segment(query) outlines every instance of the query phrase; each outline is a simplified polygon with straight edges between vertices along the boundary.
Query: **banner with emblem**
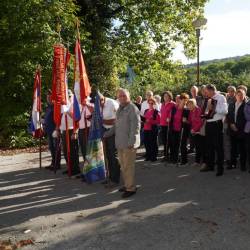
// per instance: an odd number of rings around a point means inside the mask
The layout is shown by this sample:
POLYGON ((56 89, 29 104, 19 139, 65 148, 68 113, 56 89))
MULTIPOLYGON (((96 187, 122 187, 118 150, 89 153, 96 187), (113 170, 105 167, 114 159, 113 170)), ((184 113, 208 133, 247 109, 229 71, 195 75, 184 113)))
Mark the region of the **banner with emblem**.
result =
POLYGON ((87 147, 87 151, 86 158, 83 169, 83 173, 87 182, 92 183, 97 181, 104 180, 106 177, 105 168, 105 164, 103 146, 102 139, 103 133, 102 118, 100 110, 100 99, 98 94, 95 99, 95 102, 94 111, 92 115, 91 125, 89 135, 87 147))

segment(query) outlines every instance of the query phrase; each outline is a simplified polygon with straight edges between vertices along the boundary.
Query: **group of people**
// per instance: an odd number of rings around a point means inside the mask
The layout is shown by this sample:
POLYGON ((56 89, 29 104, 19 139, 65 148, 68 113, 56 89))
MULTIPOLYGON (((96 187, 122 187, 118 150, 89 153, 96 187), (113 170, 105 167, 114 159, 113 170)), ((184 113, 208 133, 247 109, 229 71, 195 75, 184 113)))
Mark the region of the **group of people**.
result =
MULTIPOLYGON (((118 89, 116 99, 108 98, 99 93, 104 135, 103 139, 104 151, 108 173, 108 178, 102 183, 108 187, 117 187, 120 182, 120 172, 122 173, 124 186, 118 190, 123 193, 121 197, 126 198, 136 193, 135 178, 135 169, 136 149, 145 145, 145 161, 157 161, 159 157, 159 145, 163 145, 163 161, 170 165, 186 166, 190 159, 189 152, 195 152, 194 166, 200 167, 201 172, 213 171, 217 165, 216 177, 224 174, 224 162, 229 170, 239 166, 242 171, 247 171, 247 165, 250 165, 250 102, 247 96, 247 87, 243 85, 237 87, 229 86, 226 93, 220 93, 212 83, 200 87, 192 86, 190 94, 182 93, 174 97, 170 91, 166 91, 161 95, 154 96, 152 91, 147 91, 145 100, 139 95, 134 102, 131 101, 130 94, 126 89, 118 89)), ((70 159, 72 166, 72 175, 80 175, 79 160, 79 146, 84 161, 85 160, 88 134, 91 123, 91 116, 95 105, 88 99, 84 105, 80 105, 81 117, 78 130, 74 129, 73 114, 73 93, 69 90, 70 106, 63 112, 60 128, 56 128, 53 121, 53 105, 50 100, 50 92, 47 98, 48 105, 45 116, 45 130, 48 137, 49 147, 52 157, 52 162, 48 169, 60 168, 60 162, 61 152, 59 139, 62 138, 63 151, 66 162, 70 159), (66 141, 66 122, 70 139, 69 153, 66 141)))
MULTIPOLYGON (((112 99, 104 96, 98 92, 92 95, 92 99, 97 94, 99 95, 102 120, 103 138, 103 146, 105 158, 105 163, 108 175, 106 180, 101 183, 110 188, 117 187, 120 183, 120 174, 122 171, 124 186, 118 190, 122 193, 122 197, 126 198, 136 193, 136 189, 134 177, 134 167, 136 155, 136 150, 140 145, 140 129, 141 123, 139 109, 131 102, 129 92, 125 89, 119 89, 117 92, 117 100, 112 99)), ((86 160, 87 144, 89 131, 91 123, 91 118, 94 108, 94 102, 90 97, 84 105, 80 105, 80 110, 81 118, 76 129, 74 125, 73 116, 74 99, 72 91, 69 90, 68 94, 69 98, 69 105, 63 109, 61 119, 61 124, 60 128, 56 128, 53 119, 53 104, 51 101, 51 93, 49 92, 47 98, 48 105, 46 110, 44 127, 48 138, 49 148, 51 153, 52 159, 51 165, 45 168, 52 170, 60 169, 61 155, 61 150, 60 143, 62 140, 63 155, 68 165, 70 160, 73 176, 80 176, 84 179, 79 166, 79 146, 84 161, 86 160), (69 136, 69 145, 68 147, 66 138, 68 132, 69 136)), ((67 174, 69 170, 66 170, 62 173, 67 174)))
POLYGON ((165 157, 161 160, 180 166, 185 166, 188 162, 188 153, 195 151, 195 159, 194 166, 200 166, 200 172, 214 171, 216 165, 217 171, 216 176, 221 176, 224 172, 224 163, 225 161, 228 169, 233 169, 239 166, 242 171, 247 171, 247 165, 250 165, 250 102, 247 96, 247 87, 243 85, 237 87, 229 86, 226 93, 220 93, 213 84, 208 84, 200 87, 192 86, 190 91, 191 97, 186 93, 182 93, 174 98, 171 92, 167 91, 163 93, 161 102, 160 103, 151 90, 146 93, 146 100, 140 103, 141 97, 138 97, 136 105, 140 108, 143 130, 142 136, 146 151, 145 158, 146 161, 156 161, 158 153, 158 145, 163 143, 164 149, 163 153, 165 157))

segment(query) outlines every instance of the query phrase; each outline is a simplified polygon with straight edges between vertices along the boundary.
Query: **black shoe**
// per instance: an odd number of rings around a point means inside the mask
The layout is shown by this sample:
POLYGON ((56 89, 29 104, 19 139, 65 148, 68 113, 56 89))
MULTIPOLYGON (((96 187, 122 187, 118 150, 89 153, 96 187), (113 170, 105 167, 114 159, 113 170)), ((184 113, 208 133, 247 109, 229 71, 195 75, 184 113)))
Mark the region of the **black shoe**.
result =
POLYGON ((163 157, 161 160, 161 162, 167 162, 168 161, 167 157, 163 157))
POLYGON ((137 191, 126 191, 122 194, 122 198, 127 198, 137 193, 135 192, 137 191))
POLYGON ((126 192, 126 188, 124 187, 121 188, 117 191, 122 192, 126 192))
POLYGON ((119 184, 120 183, 116 183, 111 181, 103 186, 105 186, 105 188, 116 188, 119 184))
POLYGON ((245 167, 241 167, 240 171, 241 170, 243 172, 247 171, 246 170, 246 168, 245 167))
POLYGON ((151 158, 151 162, 156 162, 157 160, 157 158, 153 158, 152 160, 151 158))
POLYGON ((151 160, 147 158, 143 161, 149 161, 151 160))
POLYGON ((68 170, 66 170, 61 173, 64 175, 68 174, 68 170))
POLYGON ((229 165, 227 168, 227 170, 229 170, 236 169, 236 165, 229 165))
POLYGON ((200 172, 205 172, 214 171, 214 168, 206 166, 202 168, 201 167, 200 172))
POLYGON ((218 177, 223 175, 223 171, 218 171, 216 174, 217 178, 218 177))
POLYGON ((44 168, 47 170, 53 170, 55 168, 51 165, 47 166, 44 168))
POLYGON ((105 180, 101 182, 101 184, 106 185, 108 184, 108 180, 105 180))
POLYGON ((76 176, 80 174, 80 171, 74 171, 70 174, 73 176, 76 176))

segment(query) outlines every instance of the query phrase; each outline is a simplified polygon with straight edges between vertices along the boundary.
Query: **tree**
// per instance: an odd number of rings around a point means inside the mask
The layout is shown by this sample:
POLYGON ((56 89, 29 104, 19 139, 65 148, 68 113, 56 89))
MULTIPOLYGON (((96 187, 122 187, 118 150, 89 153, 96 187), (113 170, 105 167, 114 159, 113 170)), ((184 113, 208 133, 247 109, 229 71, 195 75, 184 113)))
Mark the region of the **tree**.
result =
MULTIPOLYGON (((201 83, 203 84, 212 83, 216 84, 217 88, 221 91, 225 92, 229 85, 233 85, 237 86, 243 84, 250 88, 250 56, 248 55, 246 56, 219 60, 208 62, 203 62, 203 65, 201 67, 201 83)), ((186 67, 186 72, 187 82, 194 82, 196 75, 196 69, 195 65, 186 67)))
POLYGON ((74 30, 75 15, 77 8, 73 0, 55 0, 51 1, 33 0, 16 0, 6 1, 0 0, 0 36, 1 40, 0 47, 0 52, 1 56, 0 63, 0 79, 1 85, 0 98, 2 105, 0 107, 0 146, 8 146, 11 140, 14 147, 18 143, 22 144, 22 141, 17 141, 14 139, 20 135, 26 135, 27 122, 32 102, 33 77, 35 69, 39 63, 42 67, 42 78, 44 90, 51 86, 51 68, 54 42, 58 42, 58 35, 56 31, 56 23, 60 21, 63 28, 61 34, 64 39, 73 40, 74 30))
POLYGON ((8 1, 0 0, 0 36, 1 40, 0 47, 0 80, 1 84, 0 99, 5 105, 0 107, 0 146, 9 146, 11 141, 12 146, 24 146, 32 142, 27 139, 26 126, 31 106, 31 102, 33 82, 33 75, 37 64, 41 64, 44 90, 51 86, 51 71, 53 44, 59 40, 56 28, 57 24, 62 25, 61 36, 63 44, 69 43, 70 52, 73 52, 75 37, 75 20, 78 16, 80 20, 81 43, 84 50, 88 74, 92 85, 97 85, 104 94, 113 96, 117 87, 122 83, 121 77, 125 74, 128 65, 132 67, 137 77, 136 82, 144 89, 148 87, 154 88, 158 91, 176 84, 180 87, 185 78, 182 68, 170 60, 173 49, 177 43, 183 43, 186 55, 191 56, 195 55, 195 32, 191 22, 202 14, 206 0, 152 0, 148 1, 136 0, 27 0, 12 0, 8 1))
POLYGON ((106 78, 103 72, 109 73, 111 75, 120 74, 124 74, 126 69, 126 65, 130 65, 138 76, 143 76, 155 65, 163 71, 169 72, 173 65, 169 59, 177 43, 183 43, 186 55, 190 56, 194 56, 196 39, 192 21, 202 14, 206 0, 153 0, 149 1, 135 0, 97 0, 93 1, 87 0, 77 2, 81 8, 79 14, 81 18, 84 29, 88 32, 91 42, 90 46, 85 46, 89 72, 93 83, 99 85, 100 88, 111 93, 117 83, 117 78, 106 83, 106 78), (111 59, 107 64, 107 58, 111 59))

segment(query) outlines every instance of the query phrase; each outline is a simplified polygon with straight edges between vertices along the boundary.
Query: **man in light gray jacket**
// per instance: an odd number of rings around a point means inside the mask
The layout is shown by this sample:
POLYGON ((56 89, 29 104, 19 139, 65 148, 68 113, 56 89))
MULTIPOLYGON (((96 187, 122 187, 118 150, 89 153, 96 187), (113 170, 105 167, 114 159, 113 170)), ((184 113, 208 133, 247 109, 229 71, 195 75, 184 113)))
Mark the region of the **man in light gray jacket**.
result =
POLYGON ((136 151, 140 144, 140 123, 141 125, 140 117, 140 113, 137 107, 131 102, 130 97, 128 90, 124 89, 119 89, 117 93, 117 97, 119 101, 120 105, 119 109, 117 111, 115 124, 113 128, 108 131, 104 134, 104 139, 115 134, 115 144, 118 151, 118 157, 120 164, 124 182, 124 187, 118 191, 123 192, 122 198, 127 198, 136 193, 135 178, 135 167, 136 151))

